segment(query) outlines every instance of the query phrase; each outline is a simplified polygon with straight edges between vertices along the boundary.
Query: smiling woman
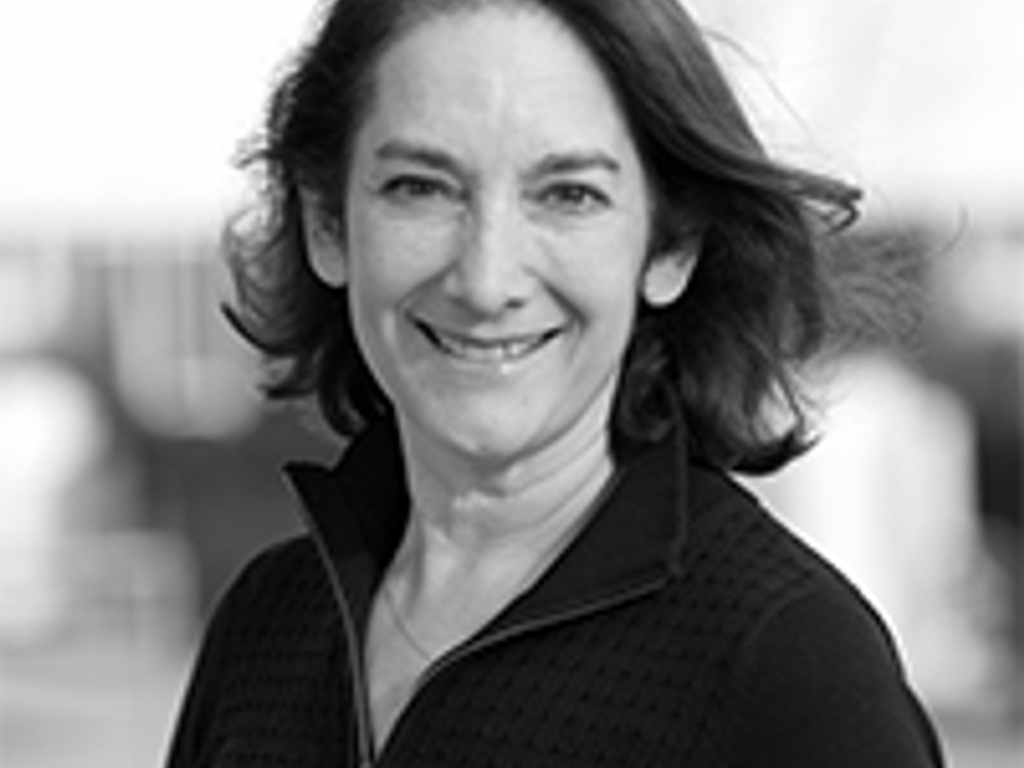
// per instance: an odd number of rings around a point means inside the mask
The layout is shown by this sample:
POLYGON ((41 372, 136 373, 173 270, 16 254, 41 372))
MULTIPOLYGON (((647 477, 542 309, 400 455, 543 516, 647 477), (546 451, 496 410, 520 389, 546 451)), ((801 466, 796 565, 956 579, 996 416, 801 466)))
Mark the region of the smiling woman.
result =
MULTIPOLYGON (((380 60, 374 105, 355 138, 347 192, 345 238, 325 255, 313 252, 314 266, 328 259, 345 259, 353 324, 362 350, 392 404, 407 440, 423 441, 423 455, 473 463, 494 459, 507 470, 547 464, 551 455, 575 456, 587 441, 608 438, 604 428, 577 435, 583 425, 605 425, 634 313, 638 281, 648 242, 650 200, 641 164, 615 100, 583 46, 550 16, 504 10, 447 16, 413 30, 380 60)), ((325 264, 322 277, 338 272, 325 264)))
POLYGON ((824 342, 833 312, 821 249, 854 214, 855 191, 835 181, 784 167, 765 156, 694 25, 675 0, 336 0, 319 34, 276 93, 263 146, 250 158, 267 172, 268 217, 230 242, 240 296, 229 317, 278 367, 269 389, 277 398, 316 394, 327 418, 352 444, 333 470, 294 464, 290 472, 309 527, 308 536, 267 551, 239 578, 211 625, 172 750, 171 765, 662 766, 934 766, 942 762, 932 728, 906 683, 885 629, 850 584, 778 525, 727 473, 778 468, 803 450, 807 434, 792 367, 824 342))

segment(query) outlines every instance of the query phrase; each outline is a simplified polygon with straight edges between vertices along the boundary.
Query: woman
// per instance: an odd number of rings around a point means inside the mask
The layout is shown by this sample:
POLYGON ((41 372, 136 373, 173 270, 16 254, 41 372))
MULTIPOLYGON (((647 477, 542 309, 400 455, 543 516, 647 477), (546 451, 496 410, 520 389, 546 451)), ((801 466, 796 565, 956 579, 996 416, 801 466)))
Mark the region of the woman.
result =
POLYGON ((886 632, 852 587, 765 514, 725 473, 776 469, 803 450, 806 434, 791 366, 823 343, 832 315, 820 254, 821 242, 854 214, 856 192, 836 182, 781 167, 766 158, 694 26, 674 0, 338 0, 273 101, 264 144, 252 157, 266 170, 268 217, 233 243, 240 302, 230 315, 243 334, 279 365, 270 394, 288 398, 315 393, 329 422, 352 443, 336 469, 293 466, 289 471, 307 518, 309 537, 272 548, 247 567, 212 620, 172 749, 170 766, 791 766, 933 766, 941 763, 932 728, 906 685, 886 632))

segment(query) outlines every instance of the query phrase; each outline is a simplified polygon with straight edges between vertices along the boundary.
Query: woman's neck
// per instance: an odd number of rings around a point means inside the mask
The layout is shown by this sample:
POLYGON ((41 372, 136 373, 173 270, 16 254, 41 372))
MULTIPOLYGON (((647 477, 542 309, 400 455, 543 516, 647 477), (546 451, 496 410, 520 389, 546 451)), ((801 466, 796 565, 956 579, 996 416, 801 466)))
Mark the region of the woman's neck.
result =
POLYGON ((479 577, 488 571, 499 574, 505 568, 519 570, 559 546, 591 507, 614 470, 606 427, 595 427, 527 458, 494 469, 419 442, 415 430, 402 429, 407 473, 413 508, 409 528, 394 567, 412 569, 411 578, 429 590, 431 583, 456 574, 479 577))

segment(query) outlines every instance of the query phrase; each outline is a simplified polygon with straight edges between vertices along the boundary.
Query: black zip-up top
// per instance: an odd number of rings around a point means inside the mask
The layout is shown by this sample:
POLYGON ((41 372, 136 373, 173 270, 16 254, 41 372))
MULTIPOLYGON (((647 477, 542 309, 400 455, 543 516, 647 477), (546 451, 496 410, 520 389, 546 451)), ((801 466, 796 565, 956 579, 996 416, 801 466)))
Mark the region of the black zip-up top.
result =
POLYGON ((310 535, 270 548, 248 566, 222 600, 207 631, 169 756, 168 768, 460 768, 743 767, 916 768, 943 764, 934 731, 904 679, 889 638, 875 614, 845 580, 762 510, 752 498, 723 474, 685 463, 674 440, 652 448, 621 467, 588 525, 536 583, 478 633, 429 667, 379 755, 372 748, 361 645, 375 589, 401 539, 409 507, 395 430, 378 426, 357 440, 334 470, 295 465, 288 470, 305 512, 310 535))

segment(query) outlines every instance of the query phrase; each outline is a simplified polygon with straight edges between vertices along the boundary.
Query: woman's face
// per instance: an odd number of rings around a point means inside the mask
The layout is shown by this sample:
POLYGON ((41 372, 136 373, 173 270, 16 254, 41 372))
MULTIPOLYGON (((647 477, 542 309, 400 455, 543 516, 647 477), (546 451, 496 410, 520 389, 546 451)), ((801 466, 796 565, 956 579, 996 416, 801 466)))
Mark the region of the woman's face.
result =
POLYGON ((356 335, 371 368, 397 409, 403 430, 414 430, 422 444, 484 462, 508 462, 605 433, 622 358, 632 329, 639 278, 648 245, 651 203, 639 157, 618 105, 595 62, 568 29, 542 11, 493 7, 424 21, 385 53, 376 70, 374 101, 356 137, 346 193, 346 234, 343 258, 356 335))

